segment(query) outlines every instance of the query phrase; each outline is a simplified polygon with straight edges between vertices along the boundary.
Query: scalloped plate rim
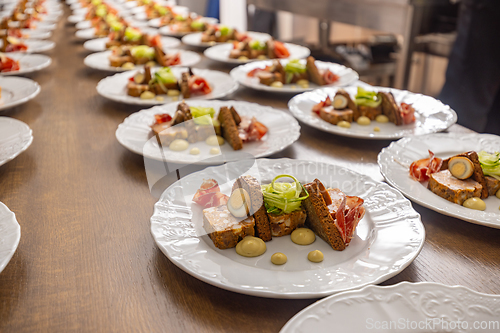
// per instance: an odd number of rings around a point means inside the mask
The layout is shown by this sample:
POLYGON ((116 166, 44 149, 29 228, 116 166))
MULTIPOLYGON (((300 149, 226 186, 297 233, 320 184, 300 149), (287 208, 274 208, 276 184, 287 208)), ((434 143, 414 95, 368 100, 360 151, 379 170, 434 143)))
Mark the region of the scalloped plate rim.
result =
POLYGON ((466 291, 477 296, 488 298, 500 298, 500 295, 482 293, 465 286, 459 285, 448 285, 436 282, 427 281, 417 282, 402 281, 396 284, 387 286, 369 285, 362 288, 338 293, 322 299, 308 306, 297 313, 291 318, 287 322, 278 333, 289 333, 294 332, 296 322, 309 311, 316 309, 327 304, 333 300, 342 298, 346 296, 354 295, 361 295, 372 290, 387 293, 414 286, 421 287, 433 287, 450 290, 457 292, 465 290, 466 291))
MULTIPOLYGON (((408 140, 417 138, 420 136, 413 136, 411 137, 405 137, 397 141, 392 142, 389 146, 382 149, 377 158, 377 162, 381 173, 388 184, 399 190, 403 195, 416 203, 444 215, 452 217, 475 224, 493 228, 500 229, 500 222, 495 223, 486 221, 478 221, 478 218, 473 216, 469 217, 453 213, 453 211, 438 207, 434 204, 430 203, 426 200, 422 200, 411 193, 401 188, 399 184, 392 179, 388 177, 384 171, 385 166, 382 164, 381 159, 384 153, 388 152, 392 149, 401 144, 400 140, 408 140)), ((435 133, 426 135, 457 136, 464 136, 463 133, 435 133)), ((492 134, 487 134, 471 133, 464 135, 478 136, 486 135, 489 136, 496 136, 492 134)), ((480 211, 471 211, 471 213, 483 213, 480 211)), ((430 190, 428 194, 434 194, 430 190)), ((500 137, 497 136, 499 142, 500 141, 500 137)), ((447 200, 445 203, 449 203, 447 200)), ((499 214, 498 213, 500 219, 500 212, 499 214)), ((436 199, 441 199, 437 197, 436 199)))
MULTIPOLYGON (((175 265, 182 270, 192 276, 211 285, 234 292, 254 296, 268 298, 303 299, 319 298, 346 291, 358 289, 367 286, 383 282, 393 277, 401 272, 411 264, 420 253, 423 247, 426 236, 426 232, 419 213, 414 210, 410 201, 406 202, 408 209, 418 217, 418 221, 412 226, 419 231, 414 233, 420 235, 419 244, 417 249, 411 253, 411 258, 408 258, 406 262, 399 264, 399 268, 393 271, 380 275, 372 281, 352 286, 344 290, 317 292, 313 293, 309 292, 303 292, 281 293, 273 291, 257 290, 251 290, 227 284, 207 277, 197 273, 187 266, 171 257, 165 248, 161 245, 156 237, 155 232, 156 223, 154 219, 162 209, 160 203, 168 190, 180 181, 180 179, 169 186, 162 194, 159 200, 155 203, 153 215, 150 220, 151 224, 150 231, 157 245, 165 256, 175 265)), ((373 180, 372 178, 333 164, 313 162, 313 163, 333 166, 335 168, 346 170, 360 178, 369 180, 379 186, 384 186, 401 196, 401 199, 406 200, 402 194, 396 189, 386 184, 373 180)), ((270 159, 262 158, 255 161, 261 160, 277 162, 310 163, 306 161, 284 158, 278 159, 270 159)), ((209 169, 224 167, 225 165, 220 166, 214 166, 191 174, 186 177, 201 173, 209 169)))

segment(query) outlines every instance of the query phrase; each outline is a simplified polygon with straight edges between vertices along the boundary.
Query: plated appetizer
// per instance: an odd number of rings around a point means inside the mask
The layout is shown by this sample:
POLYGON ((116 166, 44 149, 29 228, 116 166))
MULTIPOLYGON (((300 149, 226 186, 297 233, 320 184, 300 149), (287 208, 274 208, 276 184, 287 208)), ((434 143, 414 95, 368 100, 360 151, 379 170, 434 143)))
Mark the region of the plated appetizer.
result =
POLYGON ((380 87, 373 87, 359 82, 352 86, 345 85, 346 75, 339 70, 334 72, 339 76, 338 86, 345 86, 342 88, 338 87, 326 88, 303 93, 292 98, 288 104, 290 110, 295 117, 305 123, 320 130, 338 135, 368 139, 396 139, 406 136, 428 134, 445 130, 457 121, 457 115, 450 107, 431 97, 402 90, 380 87), (392 103, 385 103, 386 97, 392 103))
MULTIPOLYGON (((211 107, 190 106, 183 101, 177 105, 177 110, 173 117, 168 114, 155 114, 155 122, 152 126, 152 132, 156 137, 160 146, 167 147, 174 151, 182 151, 187 150, 190 144, 202 141, 206 141, 207 145, 212 146, 210 154, 220 154, 219 147, 226 142, 231 146, 233 150, 239 150, 243 149, 243 145, 248 142, 259 141, 266 135, 268 131, 267 127, 258 121, 255 117, 249 118, 250 117, 241 116, 233 106, 227 107, 225 106, 221 107, 217 115, 215 109, 211 107)), ((199 148, 194 148, 190 150, 190 154, 196 155, 200 153, 199 148)))
POLYGON ((5 35, 1 37, 2 44, 0 48, 0 52, 20 52, 27 51, 28 47, 25 43, 18 39, 10 36, 5 35))
POLYGON ((34 72, 45 68, 49 66, 52 62, 50 57, 45 55, 40 54, 36 54, 20 53, 16 52, 14 53, 7 53, 9 54, 0 53, 0 72, 2 76, 15 75, 24 74, 34 72))
POLYGON ((14 59, 8 57, 4 54, 0 52, 0 71, 1 73, 17 71, 21 68, 19 62, 14 59))
POLYGON ((162 20, 168 21, 174 18, 176 14, 173 11, 173 7, 168 5, 162 5, 155 2, 151 2, 151 3, 145 5, 145 10, 146 18, 149 20, 157 18, 162 18, 162 20))
POLYGON ((284 84, 296 84, 304 88, 308 88, 310 81, 320 86, 333 84, 339 80, 338 76, 328 69, 324 70, 319 70, 313 57, 309 56, 305 64, 297 60, 292 60, 288 62, 283 66, 280 61, 274 61, 272 65, 261 68, 257 68, 251 71, 246 75, 249 77, 258 77, 260 84, 261 84, 278 88, 283 87, 284 84))
POLYGON ((291 159, 257 159, 253 161, 240 160, 189 174, 173 184, 164 192, 156 205, 151 221, 151 232, 161 251, 177 266, 201 280, 224 289, 255 296, 287 299, 321 297, 385 280, 403 270, 418 254, 424 243, 425 232, 419 215, 400 192, 384 183, 375 182, 371 178, 337 166, 314 162, 291 159), (296 179, 304 186, 319 184, 314 180, 319 178, 326 189, 339 188, 346 196, 345 202, 347 207, 347 196, 363 198, 363 204, 352 210, 365 213, 357 225, 351 239, 335 213, 330 215, 322 194, 306 188, 309 197, 304 198, 302 186, 297 190, 296 179), (300 223, 306 214, 305 227, 298 227, 288 235, 272 236, 290 232, 289 227, 278 220, 270 221, 271 213, 281 217, 278 211, 268 213, 268 208, 275 207, 285 211, 273 202, 267 208, 264 202, 267 193, 278 196, 282 205, 287 197, 289 204, 297 195, 300 200, 292 203, 302 208, 281 216, 290 216, 290 223, 300 223), (325 241, 308 226, 313 224, 304 203, 309 200, 312 206, 327 210, 320 218, 322 225, 332 227, 324 235, 330 242, 325 241), (255 257, 244 257, 235 252, 236 248, 222 250, 216 247, 212 238, 224 247, 235 243, 242 233, 251 234, 238 242, 240 253, 247 255, 253 250, 254 245, 265 246, 263 255, 255 257), (264 226, 262 234, 271 236, 273 240, 265 242, 255 235, 264 226), (334 250, 332 246, 348 243, 342 252, 334 250), (205 204, 212 200, 217 206, 205 211, 205 204), (279 178, 273 181, 279 175, 293 175, 295 179, 279 178), (227 225, 234 222, 235 229, 225 231, 227 225), (308 236, 316 240, 308 245, 298 245, 312 241, 308 236), (259 209, 267 218, 268 222, 258 213, 259 209), (311 196, 315 197, 318 205, 314 205, 311 196), (255 217, 265 222, 260 226, 255 217), (236 217, 240 213, 245 213, 246 217, 236 217), (341 229, 346 231, 346 242, 341 229), (323 255, 323 261, 317 264, 321 258, 320 251, 323 255), (191 202, 192 197, 201 203, 191 202), (214 233, 211 239, 207 233, 214 233), (251 224, 240 223, 245 220, 251 224), (226 215, 218 210, 224 210, 226 215))
POLYGON ((287 113, 269 107, 242 101, 222 100, 207 100, 193 99, 181 104, 189 104, 189 113, 184 105, 179 106, 179 102, 165 104, 142 110, 129 116, 118 127, 116 134, 118 141, 126 148, 149 159, 180 164, 184 163, 214 165, 231 161, 268 156, 283 150, 297 140, 300 135, 300 127, 297 121, 287 113), (171 150, 169 146, 171 142, 165 141, 159 143, 155 131, 161 136, 161 132, 164 127, 173 129, 183 127, 187 130, 197 133, 194 129, 198 128, 202 133, 195 138, 210 136, 201 141, 194 142, 195 135, 190 135, 179 138, 188 142, 180 142, 180 149, 183 145, 186 150, 178 151, 171 150), (230 133, 238 133, 242 148, 237 150, 232 149, 240 147, 238 138, 229 138, 230 133), (232 115, 237 114, 241 121, 237 124, 238 119, 233 117, 234 126, 226 110, 230 111, 232 115), (197 123, 189 119, 175 125, 180 119, 197 118, 197 123), (226 124, 227 130, 222 132, 222 121, 226 124), (221 154, 214 154, 219 150, 221 154), (183 109, 182 114, 177 112, 183 109))
POLYGON ((177 15, 168 25, 169 29, 172 33, 179 34, 186 34, 190 33, 206 31, 210 25, 206 22, 199 16, 194 18, 190 15, 184 16, 177 15))
POLYGON ((237 41, 233 42, 234 49, 229 53, 229 58, 234 59, 246 60, 251 59, 258 59, 262 60, 271 59, 282 59, 290 57, 290 53, 285 44, 274 39, 270 39, 265 42, 257 40, 249 40, 246 38, 242 41, 237 41))
POLYGON ((314 242, 315 238, 311 230, 337 251, 344 251, 349 244, 354 234, 356 226, 365 214, 364 200, 355 196, 347 196, 338 188, 325 188, 322 182, 317 179, 303 186, 295 177, 288 175, 277 175, 270 184, 262 184, 254 177, 248 175, 239 177, 234 184, 229 197, 221 193, 217 182, 213 179, 205 180, 193 198, 194 202, 204 207, 203 214, 203 226, 215 246, 220 249, 236 248, 237 253, 248 257, 262 255, 266 250, 252 253, 251 246, 239 242, 249 242, 245 238, 249 236, 254 236, 260 240, 249 239, 257 244, 270 241, 275 237, 280 237, 292 234, 292 241, 304 245, 308 245, 314 242), (291 178, 293 183, 276 182, 281 178, 291 178), (295 230, 306 226, 310 229, 301 229, 294 235, 295 230))
POLYGON ((384 123, 391 122, 398 126, 411 124, 415 122, 415 109, 409 104, 402 102, 398 105, 395 101, 393 94, 390 92, 378 92, 366 90, 359 86, 353 100, 343 88, 338 90, 332 100, 329 95, 324 100, 315 105, 311 111, 316 114, 325 121, 341 127, 350 127, 351 122, 356 122, 360 125, 370 125, 371 121, 375 120, 380 123, 384 123))
POLYGON ((408 136, 392 143, 381 151, 378 157, 378 163, 382 174, 388 183, 416 203, 442 214, 473 223, 494 228, 500 228, 500 199, 496 197, 495 191, 497 182, 494 177, 498 159, 498 154, 500 143, 500 137, 489 134, 465 133, 456 133, 450 132, 408 136), (469 198, 474 202, 484 201, 485 205, 485 210, 470 209, 462 204, 469 198), (464 179, 460 179, 453 175, 454 172, 460 177, 466 177, 471 170, 470 162, 473 166, 472 175, 464 179), (482 158, 482 151, 487 152, 482 158), (484 178, 486 185, 482 180, 481 174, 484 178), (468 171, 461 176, 462 171, 468 171), (430 155, 429 150, 435 154, 430 155))
POLYGON ((211 85, 202 77, 193 74, 191 69, 182 73, 180 78, 176 77, 169 67, 165 67, 158 70, 152 75, 150 66, 145 66, 144 72, 137 72, 129 81, 127 85, 127 95, 134 97, 139 97, 142 99, 152 99, 159 95, 165 94, 171 96, 182 96, 182 98, 189 98, 192 96, 209 94, 212 90, 211 85))
POLYGON ((178 52, 174 54, 166 54, 159 46, 151 47, 144 45, 137 46, 122 46, 113 48, 112 53, 109 57, 110 66, 115 67, 120 67, 126 69, 131 69, 135 68, 135 65, 146 65, 150 67, 156 66, 157 64, 163 67, 175 66, 176 65, 181 65, 181 60, 180 53, 178 52))
POLYGON ((157 47, 162 48, 162 45, 160 35, 149 35, 140 31, 140 30, 135 28, 122 25, 124 26, 117 27, 110 32, 108 36, 109 39, 106 43, 106 48, 108 49, 114 47, 128 45, 143 45, 151 47, 157 47))
POLYGON ((486 210, 486 203, 481 199, 485 199, 489 196, 497 196, 500 200, 500 152, 490 154, 484 151, 477 152, 471 151, 462 153, 443 160, 437 157, 429 150, 430 157, 415 161, 410 165, 409 170, 410 176, 417 181, 422 182, 428 182, 428 189, 437 195, 447 200, 471 209, 486 210))
POLYGON ((201 37, 201 43, 216 43, 237 42, 241 42, 251 40, 247 33, 239 32, 237 29, 222 25, 213 25, 205 29, 201 37))
POLYGON ((7 29, 2 29, 0 32, 0 37, 7 36, 18 38, 27 38, 30 36, 28 35, 23 33, 22 30, 23 29, 13 28, 9 28, 7 29))
MULTIPOLYGON (((173 66, 173 67, 141 69, 137 71, 127 71, 104 78, 98 83, 97 88, 98 93, 104 97, 120 102, 131 104, 151 105, 168 103, 182 99, 193 98, 205 100, 220 98, 234 92, 238 87, 237 83, 227 74, 219 71, 198 69, 195 68, 191 70, 187 67, 173 66)), ((182 51, 181 52, 181 60, 183 58, 182 51)))

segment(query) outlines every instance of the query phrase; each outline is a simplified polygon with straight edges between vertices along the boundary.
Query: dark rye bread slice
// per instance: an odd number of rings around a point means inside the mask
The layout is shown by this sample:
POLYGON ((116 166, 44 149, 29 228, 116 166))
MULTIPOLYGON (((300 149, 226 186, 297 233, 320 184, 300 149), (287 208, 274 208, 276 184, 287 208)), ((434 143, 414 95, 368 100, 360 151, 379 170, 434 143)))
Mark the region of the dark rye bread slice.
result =
POLYGON ((303 201, 303 205, 307 212, 307 216, 305 224, 327 243, 331 245, 333 249, 340 251, 344 250, 346 246, 331 214, 325 201, 323 194, 326 190, 322 183, 317 178, 313 182, 303 185, 309 194, 309 197, 303 201))
POLYGON ((456 155, 444 160, 441 167, 441 170, 445 170, 448 169, 448 164, 449 160, 453 157, 465 157, 469 159, 473 163, 474 169, 473 175, 470 177, 475 181, 482 185, 481 198, 486 198, 489 196, 488 189, 485 177, 479 161, 478 154, 474 151, 467 152, 456 155))
POLYGON ((265 241, 270 241, 272 238, 270 224, 267 213, 264 203, 260 184, 257 179, 249 175, 239 177, 233 185, 232 192, 237 188, 241 188, 247 191, 250 197, 251 203, 250 212, 253 212, 253 216, 255 220, 255 236, 265 241))
POLYGON ((218 117, 218 121, 220 122, 221 128, 221 132, 224 139, 231 145, 234 150, 239 150, 243 148, 243 143, 239 135, 239 130, 232 112, 228 107, 223 106, 220 110, 218 117))
POLYGON ((498 180, 495 178, 491 176, 485 176, 485 180, 487 185, 489 195, 491 196, 495 196, 498 190, 499 191, 500 189, 500 180, 498 180))
POLYGON ((403 120, 398 106, 396 102, 392 93, 391 92, 385 93, 380 91, 379 96, 381 97, 382 103, 381 102, 382 108, 382 113, 388 117, 389 121, 399 126, 403 124, 403 120))
POLYGON ((309 74, 309 79, 316 84, 320 86, 325 85, 325 82, 317 67, 315 63, 315 58, 311 56, 309 56, 306 61, 306 67, 308 76, 309 74))

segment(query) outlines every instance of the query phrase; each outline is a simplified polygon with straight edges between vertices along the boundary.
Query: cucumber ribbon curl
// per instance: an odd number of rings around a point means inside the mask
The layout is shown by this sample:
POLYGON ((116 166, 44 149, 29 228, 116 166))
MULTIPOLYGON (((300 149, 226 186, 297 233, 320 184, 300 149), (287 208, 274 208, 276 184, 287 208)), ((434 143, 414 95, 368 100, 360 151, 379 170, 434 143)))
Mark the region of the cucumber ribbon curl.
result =
POLYGON ((266 185, 261 185, 265 206, 268 213, 278 214, 289 213, 300 210, 302 201, 309 197, 307 190, 303 186, 296 178, 290 175, 283 174, 275 177, 271 183, 266 185), (281 178, 289 178, 293 179, 294 183, 276 183, 276 180, 281 178), (301 196, 302 191, 305 191, 305 196, 301 196))

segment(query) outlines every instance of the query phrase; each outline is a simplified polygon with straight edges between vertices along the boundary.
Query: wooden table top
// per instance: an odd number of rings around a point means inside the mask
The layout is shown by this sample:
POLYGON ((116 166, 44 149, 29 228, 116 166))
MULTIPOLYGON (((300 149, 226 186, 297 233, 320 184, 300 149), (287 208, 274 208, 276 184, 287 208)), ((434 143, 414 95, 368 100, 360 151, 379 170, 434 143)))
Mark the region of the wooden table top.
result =
MULTIPOLYGON (((122 147, 115 138, 115 130, 125 117, 142 108, 108 101, 97 94, 95 84, 107 74, 84 67, 83 59, 88 53, 74 36, 75 27, 66 25, 66 14, 51 38, 58 44, 50 53, 54 62, 49 68, 28 76, 40 83, 42 90, 38 98, 0 114, 24 121, 33 129, 34 141, 30 148, 12 161, 0 167, 0 200, 16 213, 22 232, 19 246, 11 261, 0 275, 0 332, 277 332, 292 316, 316 300, 274 300, 243 295, 213 287, 185 273, 168 260, 157 247, 150 233, 150 220, 156 200, 150 193, 146 177, 143 158, 122 147)), ((500 231, 451 218, 414 204, 415 209, 421 214, 427 236, 422 252, 408 268, 382 284, 389 285, 404 281, 432 281, 452 285, 464 285, 480 292, 500 294, 500 231)), ((345 138, 320 132, 303 124, 300 139, 290 147, 275 156, 331 162, 368 174, 377 180, 382 180, 376 164, 377 153, 390 141, 370 141, 345 138)), ((246 100, 285 109, 289 96, 278 96, 242 88, 227 99, 246 100)), ((197 67, 230 71, 229 67, 204 59, 197 67)), ((461 126, 452 126, 451 131, 468 131, 461 126)))

